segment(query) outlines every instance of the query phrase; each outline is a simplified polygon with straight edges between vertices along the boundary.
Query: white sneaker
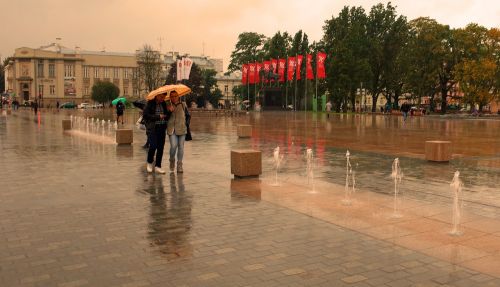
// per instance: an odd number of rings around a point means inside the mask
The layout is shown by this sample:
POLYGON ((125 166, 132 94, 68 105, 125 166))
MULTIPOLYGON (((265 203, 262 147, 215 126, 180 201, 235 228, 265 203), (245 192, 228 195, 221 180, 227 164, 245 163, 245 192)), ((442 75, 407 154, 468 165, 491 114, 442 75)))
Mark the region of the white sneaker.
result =
POLYGON ((155 167, 155 172, 161 174, 165 174, 166 173, 165 170, 159 167, 155 167))
POLYGON ((152 173, 153 171, 153 165, 149 163, 147 163, 147 171, 148 173, 152 173))

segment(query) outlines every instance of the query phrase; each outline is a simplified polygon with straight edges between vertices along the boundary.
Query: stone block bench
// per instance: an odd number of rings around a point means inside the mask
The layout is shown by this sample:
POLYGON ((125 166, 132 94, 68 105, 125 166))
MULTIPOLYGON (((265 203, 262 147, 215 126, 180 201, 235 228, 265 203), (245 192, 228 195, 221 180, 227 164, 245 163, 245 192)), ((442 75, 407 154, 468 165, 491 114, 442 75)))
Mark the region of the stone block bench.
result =
POLYGON ((262 164, 261 151, 253 150, 231 150, 231 172, 236 178, 253 177, 258 177, 262 172, 262 164))
POLYGON ((439 141, 435 140, 437 141, 426 141, 425 144, 425 156, 426 160, 430 161, 439 162, 447 162, 452 159, 451 158, 451 142, 449 141, 439 141))
POLYGON ((252 133, 252 126, 250 125, 238 125, 237 128, 237 134, 239 138, 247 138, 251 137, 252 133))
POLYGON ((133 134, 132 129, 126 129, 122 128, 124 129, 117 129, 116 132, 116 143, 119 144, 132 144, 133 140, 133 134))

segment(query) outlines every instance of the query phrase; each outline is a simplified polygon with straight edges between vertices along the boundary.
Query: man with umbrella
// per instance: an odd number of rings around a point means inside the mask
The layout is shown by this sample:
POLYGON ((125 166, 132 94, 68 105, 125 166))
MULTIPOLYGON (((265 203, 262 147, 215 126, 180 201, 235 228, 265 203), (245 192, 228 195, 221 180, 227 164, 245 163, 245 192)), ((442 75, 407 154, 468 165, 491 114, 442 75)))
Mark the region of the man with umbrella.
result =
POLYGON ((118 98, 118 101, 116 101, 116 111, 117 117, 116 121, 119 122, 120 122, 120 118, 121 120, 122 126, 124 123, 123 119, 123 115, 125 108, 125 106, 123 102, 122 98, 118 98))

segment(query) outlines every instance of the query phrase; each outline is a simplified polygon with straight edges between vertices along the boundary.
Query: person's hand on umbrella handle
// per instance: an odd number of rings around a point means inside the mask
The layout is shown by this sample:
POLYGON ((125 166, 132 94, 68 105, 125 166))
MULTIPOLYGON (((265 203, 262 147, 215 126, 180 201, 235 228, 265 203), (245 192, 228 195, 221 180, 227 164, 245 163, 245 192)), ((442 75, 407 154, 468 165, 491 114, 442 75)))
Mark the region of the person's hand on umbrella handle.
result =
POLYGON ((174 111, 174 107, 172 105, 168 105, 167 108, 170 112, 173 112, 174 111))

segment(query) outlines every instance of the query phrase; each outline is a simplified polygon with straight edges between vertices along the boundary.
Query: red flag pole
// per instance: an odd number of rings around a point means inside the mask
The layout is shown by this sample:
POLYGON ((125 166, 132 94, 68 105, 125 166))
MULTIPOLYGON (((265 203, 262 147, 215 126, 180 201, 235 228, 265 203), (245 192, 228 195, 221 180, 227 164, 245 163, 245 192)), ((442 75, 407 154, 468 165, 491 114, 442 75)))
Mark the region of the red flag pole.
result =
POLYGON ((295 60, 294 64, 295 63, 293 68, 295 77, 294 97, 294 111, 298 110, 297 109, 297 101, 296 103, 297 95, 297 75, 296 71, 298 59, 297 54, 296 52, 295 60))
MULTIPOLYGON (((249 99, 249 77, 247 72, 247 97, 248 103, 247 102, 248 106, 250 102, 249 99)), ((248 112, 248 109, 247 110, 248 112)))
POLYGON ((317 74, 318 69, 317 56, 316 44, 315 42, 316 58, 316 65, 315 82, 315 99, 317 102, 318 88, 318 80, 317 76, 318 72, 317 74))
MULTIPOLYGON (((285 110, 287 110, 288 106, 288 81, 287 77, 288 78, 286 74, 285 75, 285 80, 286 96, 286 103, 285 110)), ((288 55, 286 55, 286 60, 287 58, 285 66, 288 66, 288 55)), ((287 71, 288 73, 288 70, 287 71)))
POLYGON ((305 72, 306 70, 304 77, 305 84, 304 97, 304 104, 305 102, 304 110, 306 113, 307 109, 307 53, 308 47, 306 47, 306 53, 304 57, 304 58, 306 61, 305 68, 305 72))

